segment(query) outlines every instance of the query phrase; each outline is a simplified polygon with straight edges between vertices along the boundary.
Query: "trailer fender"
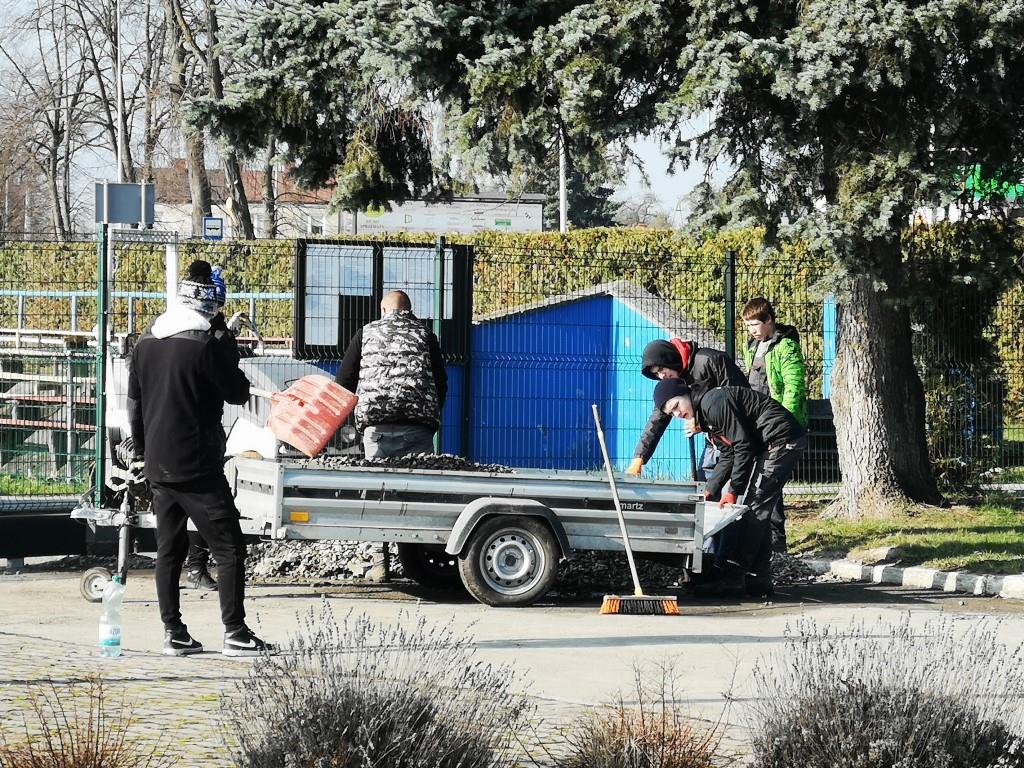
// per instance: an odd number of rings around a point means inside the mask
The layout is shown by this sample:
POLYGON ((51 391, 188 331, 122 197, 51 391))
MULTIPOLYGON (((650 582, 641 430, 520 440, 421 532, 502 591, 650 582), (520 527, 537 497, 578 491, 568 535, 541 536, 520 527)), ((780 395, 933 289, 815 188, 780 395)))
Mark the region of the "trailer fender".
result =
POLYGON ((548 523, 556 538, 563 558, 568 559, 572 558, 572 550, 561 522, 551 509, 536 501, 528 499, 484 497, 475 500, 467 505, 461 512, 454 525, 445 548, 446 553, 453 555, 461 554, 474 530, 484 518, 496 516, 534 516, 542 518, 548 523))

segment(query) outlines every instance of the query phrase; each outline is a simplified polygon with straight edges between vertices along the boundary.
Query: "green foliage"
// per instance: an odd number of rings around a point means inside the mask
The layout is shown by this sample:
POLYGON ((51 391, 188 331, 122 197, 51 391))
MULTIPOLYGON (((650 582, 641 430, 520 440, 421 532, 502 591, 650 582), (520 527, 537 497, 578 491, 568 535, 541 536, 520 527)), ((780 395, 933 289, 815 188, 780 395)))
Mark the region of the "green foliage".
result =
POLYGON ((87 484, 83 481, 78 482, 54 480, 44 480, 32 477, 4 473, 0 473, 0 496, 31 495, 61 495, 80 494, 87 489, 87 484))
POLYGON ((361 48, 369 39, 364 25, 369 21, 350 1, 327 3, 306 1, 249 8, 238 23, 228 25, 220 50, 233 63, 225 83, 225 99, 199 98, 192 103, 187 118, 198 129, 206 129, 249 156, 276 140, 283 160, 291 164, 294 177, 303 187, 316 188, 336 182, 335 203, 351 210, 445 193, 448 189, 447 173, 432 162, 430 127, 423 108, 410 100, 402 88, 390 83, 372 60, 373 50, 361 48))
POLYGON ((929 448, 938 481, 951 488, 978 481, 983 472, 998 465, 1005 406, 1013 414, 1015 402, 1004 399, 1006 373, 1019 369, 1019 350, 998 349, 1003 334, 1014 334, 1016 324, 995 328, 998 306, 1009 285, 1016 285, 1021 275, 1014 258, 1020 243, 1020 231, 988 221, 955 225, 947 224, 911 229, 904 236, 908 281, 915 287, 911 297, 911 318, 915 328, 915 359, 925 385, 929 448))

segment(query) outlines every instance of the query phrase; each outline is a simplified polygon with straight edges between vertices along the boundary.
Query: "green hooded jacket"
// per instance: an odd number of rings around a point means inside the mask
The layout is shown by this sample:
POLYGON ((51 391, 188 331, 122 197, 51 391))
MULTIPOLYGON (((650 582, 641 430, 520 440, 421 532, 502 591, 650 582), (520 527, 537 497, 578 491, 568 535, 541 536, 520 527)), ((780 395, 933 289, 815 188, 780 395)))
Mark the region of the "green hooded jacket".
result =
MULTIPOLYGON (((805 377, 805 365, 799 342, 799 335, 796 329, 791 326, 777 324, 775 333, 769 341, 770 345, 765 355, 765 373, 768 383, 770 396, 788 410, 805 429, 808 425, 807 404, 807 391, 805 377)), ((744 358, 746 369, 749 373, 759 342, 750 337, 744 349, 744 358)))

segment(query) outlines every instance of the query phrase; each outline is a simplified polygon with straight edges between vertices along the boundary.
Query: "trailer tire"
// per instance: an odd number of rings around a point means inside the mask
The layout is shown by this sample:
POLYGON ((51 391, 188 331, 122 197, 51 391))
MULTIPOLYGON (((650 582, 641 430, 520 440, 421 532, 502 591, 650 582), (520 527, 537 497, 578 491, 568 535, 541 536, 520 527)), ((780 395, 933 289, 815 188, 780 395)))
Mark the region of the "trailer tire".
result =
POLYGON ((446 553, 443 545, 429 545, 406 543, 398 543, 397 548, 404 575, 408 578, 426 587, 449 590, 462 588, 457 557, 446 553))
POLYGON ((480 602, 493 607, 523 607, 534 603, 548 592, 556 580, 560 551, 556 538, 546 523, 539 518, 528 516, 493 516, 483 520, 474 531, 459 560, 459 571, 467 591, 480 602))
POLYGON ((95 567, 84 572, 80 580, 80 591, 83 598, 87 601, 93 603, 98 603, 102 601, 103 593, 105 587, 110 581, 112 577, 112 573, 109 569, 102 567, 95 567))

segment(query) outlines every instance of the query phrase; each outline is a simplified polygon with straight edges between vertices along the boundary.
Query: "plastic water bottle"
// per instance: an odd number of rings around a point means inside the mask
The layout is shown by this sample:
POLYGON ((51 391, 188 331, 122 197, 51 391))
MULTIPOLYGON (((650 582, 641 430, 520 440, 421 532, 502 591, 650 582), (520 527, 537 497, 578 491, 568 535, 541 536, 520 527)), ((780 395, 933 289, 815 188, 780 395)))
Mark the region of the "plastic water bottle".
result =
POLYGON ((103 590, 103 613, 100 618, 99 625, 99 645, 101 655, 107 657, 118 657, 121 653, 121 608, 125 587, 121 582, 119 575, 115 575, 103 590))

